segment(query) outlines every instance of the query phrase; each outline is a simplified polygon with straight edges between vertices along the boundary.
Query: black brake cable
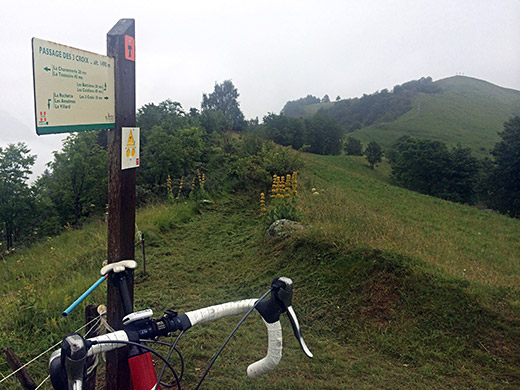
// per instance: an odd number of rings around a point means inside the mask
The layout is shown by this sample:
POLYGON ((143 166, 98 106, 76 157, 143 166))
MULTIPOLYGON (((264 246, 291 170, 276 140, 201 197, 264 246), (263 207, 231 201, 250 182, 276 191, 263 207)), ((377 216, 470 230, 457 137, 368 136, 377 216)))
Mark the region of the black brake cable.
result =
POLYGON ((92 341, 92 345, 99 344, 122 344, 136 346, 149 352, 155 355, 164 362, 175 378, 178 390, 181 390, 181 387, 179 377, 172 365, 162 355, 151 348, 139 343, 134 342, 130 341, 120 340, 95 340, 97 341, 92 341))
MULTIPOLYGON (((168 354, 166 358, 169 362, 172 352, 174 351, 178 354, 181 364, 181 371, 179 377, 179 382, 182 381, 185 367, 184 360, 182 353, 176 347, 181 337, 185 332, 183 329, 179 334, 175 340, 173 344, 161 342, 156 340, 141 340, 147 342, 157 343, 158 344, 170 346, 168 354)), ((152 390, 156 390, 159 384, 165 387, 174 387, 176 384, 170 384, 161 382, 162 377, 164 374, 167 365, 163 365, 156 384, 152 390)))
POLYGON ((207 375, 222 351, 238 329, 249 315, 250 315, 257 306, 272 290, 271 288, 263 295, 262 295, 241 319, 222 345, 209 364, 207 368, 195 389, 198 390, 207 375))

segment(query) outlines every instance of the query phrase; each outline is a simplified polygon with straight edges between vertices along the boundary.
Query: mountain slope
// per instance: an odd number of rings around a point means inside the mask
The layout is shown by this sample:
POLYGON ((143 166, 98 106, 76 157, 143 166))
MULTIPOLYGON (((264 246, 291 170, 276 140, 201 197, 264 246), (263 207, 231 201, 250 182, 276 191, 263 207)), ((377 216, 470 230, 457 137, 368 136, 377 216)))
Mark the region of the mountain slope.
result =
POLYGON ((467 77, 456 76, 434 82, 444 91, 437 94, 429 94, 419 93, 412 98, 412 109, 392 122, 381 123, 366 127, 349 134, 360 139, 365 142, 375 140, 385 146, 389 146, 393 141, 401 136, 405 135, 442 141, 450 145, 455 145, 459 143, 474 150, 478 155, 485 155, 499 140, 498 132, 502 130, 504 122, 514 115, 520 114, 520 91, 500 87, 484 81, 467 77))

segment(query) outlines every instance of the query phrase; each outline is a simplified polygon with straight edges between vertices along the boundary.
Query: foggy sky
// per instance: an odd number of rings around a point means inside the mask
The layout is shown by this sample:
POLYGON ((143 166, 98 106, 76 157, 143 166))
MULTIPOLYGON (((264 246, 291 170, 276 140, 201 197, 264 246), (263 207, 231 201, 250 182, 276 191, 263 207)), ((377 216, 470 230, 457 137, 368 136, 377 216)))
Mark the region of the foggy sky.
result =
POLYGON ((239 101, 246 118, 261 118, 269 112, 278 113, 286 102, 311 94, 322 98, 327 93, 333 101, 339 94, 342 98, 357 97, 428 75, 435 80, 460 74, 485 80, 501 86, 520 90, 520 2, 507 0, 365 1, 308 0, 218 1, 78 1, 25 1, 3 3, 0 19, 1 47, 0 76, 2 91, 0 95, 0 146, 24 140, 39 157, 34 172, 40 174, 45 163, 52 159, 52 151, 60 148, 63 135, 37 136, 34 123, 31 38, 35 37, 106 55, 106 34, 120 18, 136 18, 136 71, 137 107, 150 102, 158 103, 168 98, 181 103, 186 110, 192 107, 200 108, 202 93, 212 92, 215 83, 231 79, 240 93, 239 101))

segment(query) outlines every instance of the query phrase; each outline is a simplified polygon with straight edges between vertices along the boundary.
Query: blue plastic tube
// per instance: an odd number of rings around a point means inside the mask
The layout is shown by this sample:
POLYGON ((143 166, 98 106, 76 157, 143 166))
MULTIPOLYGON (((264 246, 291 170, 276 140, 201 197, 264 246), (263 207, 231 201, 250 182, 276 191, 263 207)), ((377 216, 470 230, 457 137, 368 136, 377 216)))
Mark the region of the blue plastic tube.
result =
POLYGON ((107 278, 107 275, 104 275, 97 281, 84 293, 73 303, 66 309, 62 312, 62 316, 65 317, 76 307, 89 295, 107 278))

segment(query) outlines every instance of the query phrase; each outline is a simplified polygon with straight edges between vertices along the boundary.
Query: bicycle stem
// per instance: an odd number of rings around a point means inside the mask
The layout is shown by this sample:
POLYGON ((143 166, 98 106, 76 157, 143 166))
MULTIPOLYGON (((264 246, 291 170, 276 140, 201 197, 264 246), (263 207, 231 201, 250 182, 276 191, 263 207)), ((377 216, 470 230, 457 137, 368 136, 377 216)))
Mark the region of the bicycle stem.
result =
POLYGON ((128 287, 128 282, 131 278, 130 270, 126 269, 125 271, 116 273, 112 271, 109 275, 109 281, 115 285, 118 289, 121 301, 123 308, 123 312, 125 316, 133 312, 133 306, 128 287))

